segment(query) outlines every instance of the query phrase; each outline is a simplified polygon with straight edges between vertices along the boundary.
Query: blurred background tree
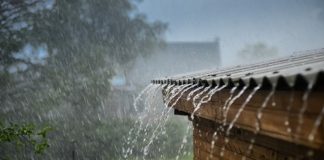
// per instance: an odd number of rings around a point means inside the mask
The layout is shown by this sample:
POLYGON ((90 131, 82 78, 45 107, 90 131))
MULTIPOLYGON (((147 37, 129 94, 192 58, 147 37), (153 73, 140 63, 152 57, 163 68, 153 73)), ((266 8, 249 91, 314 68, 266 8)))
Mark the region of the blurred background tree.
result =
POLYGON ((0 115, 5 124, 14 123, 21 124, 28 122, 38 125, 49 125, 56 129, 48 134, 50 148, 42 155, 35 155, 27 149, 18 154, 14 151, 6 150, 9 145, 0 145, 0 155, 7 156, 17 159, 24 159, 28 157, 52 159, 66 159, 82 157, 86 159, 99 159, 106 158, 113 159, 121 156, 121 148, 123 141, 123 135, 127 135, 129 128, 133 127, 134 123, 128 116, 121 119, 114 119, 114 112, 108 113, 102 118, 103 108, 123 107, 108 103, 112 97, 111 86, 111 78, 116 73, 115 66, 119 66, 126 69, 131 67, 134 59, 139 55, 146 56, 163 43, 163 34, 166 28, 164 23, 147 21, 144 15, 138 12, 136 8, 137 1, 125 0, 65 1, 43 0, 5 0, 0 2, 0 90, 0 102, 1 106, 0 115))

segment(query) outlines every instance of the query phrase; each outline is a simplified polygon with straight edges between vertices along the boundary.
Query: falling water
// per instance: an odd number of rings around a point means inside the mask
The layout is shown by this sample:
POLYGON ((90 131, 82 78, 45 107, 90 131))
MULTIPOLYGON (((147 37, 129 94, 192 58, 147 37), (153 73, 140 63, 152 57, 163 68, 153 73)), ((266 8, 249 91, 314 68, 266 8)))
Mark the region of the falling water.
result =
POLYGON ((172 95, 173 92, 174 94, 174 89, 177 89, 173 87, 176 85, 174 84, 165 84, 166 86, 165 85, 164 90, 166 94, 161 95, 163 96, 163 99, 165 102, 169 100, 172 95))
POLYGON ((190 87, 187 88, 182 91, 179 96, 176 100, 171 106, 171 108, 176 105, 176 104, 181 97, 182 97, 184 93, 193 88, 197 86, 197 84, 193 85, 189 84, 190 87))
MULTIPOLYGON (((155 98, 156 98, 157 93, 160 91, 159 88, 165 88, 172 93, 174 93, 175 88, 174 85, 153 85, 155 86, 151 88, 144 92, 142 93, 147 93, 140 96, 145 95, 146 95, 144 99, 144 110, 142 111, 144 114, 138 116, 138 118, 135 123, 137 124, 136 127, 136 128, 131 129, 128 140, 129 142, 132 137, 131 145, 129 145, 130 143, 128 142, 128 146, 130 146, 127 150, 127 151, 124 157, 128 158, 127 157, 128 155, 132 153, 132 151, 135 147, 136 144, 137 146, 137 140, 140 135, 140 131, 144 131, 144 134, 148 134, 147 129, 150 126, 148 125, 153 125, 154 121, 155 122, 157 121, 151 120, 147 123, 145 128, 143 127, 144 119, 148 117, 150 116, 148 115, 157 114, 153 112, 156 108, 152 107, 157 105, 152 104, 155 102, 157 102, 155 98), (134 136, 131 136, 132 134, 136 129, 136 132, 134 136), (151 110, 149 109, 153 109, 153 111, 151 110)), ((158 122, 160 117, 158 117, 157 120, 158 122)), ((142 140, 145 142, 146 140, 147 139, 142 140)))
POLYGON ((320 125, 324 116, 324 106, 322 106, 322 109, 318 116, 317 115, 316 121, 315 121, 310 133, 308 137, 309 142, 310 141, 313 141, 317 130, 318 130, 318 128, 320 125))
POLYGON ((219 87, 217 86, 209 91, 204 97, 202 97, 198 104, 194 107, 194 110, 191 115, 191 119, 194 119, 194 115, 201 107, 201 105, 209 102, 214 94, 220 91, 226 87, 225 85, 221 87, 219 87))
MULTIPOLYGON (((195 85, 186 85, 186 87, 182 87, 179 91, 170 96, 171 98, 175 98, 180 92, 180 94, 177 98, 172 104, 173 105, 169 106, 168 107, 169 103, 165 103, 167 110, 159 119, 160 121, 153 131, 153 132, 149 140, 149 143, 144 147, 144 151, 143 160, 148 154, 150 145, 152 144, 155 137, 159 135, 156 133, 160 133, 162 132, 158 132, 160 127, 163 126, 161 127, 165 126, 165 125, 167 121, 169 116, 169 112, 171 111, 178 101, 182 96, 185 92, 197 86, 195 85), (165 117, 162 116, 166 115, 165 116, 165 117)), ((171 100, 168 100, 168 102, 171 102, 171 100)))
POLYGON ((236 86, 231 89, 229 98, 226 100, 222 109, 223 113, 223 118, 224 116, 223 121, 223 126, 227 125, 226 124, 227 119, 228 107, 229 109, 228 104, 232 99, 236 90, 238 87, 238 85, 236 86))
MULTIPOLYGON (((218 138, 218 132, 223 129, 220 127, 224 127, 220 125, 221 126, 217 127, 216 131, 213 133, 211 145, 211 152, 209 158, 213 158, 213 157, 212 153, 215 146, 215 142, 218 138)), ((222 111, 224 111, 227 107, 227 105, 234 95, 235 92, 238 87, 238 85, 234 86, 230 91, 230 95, 225 102, 223 108, 222 106, 222 111)), ((226 85, 223 86, 224 88, 228 86, 226 85)), ((224 112, 223 115, 224 117, 224 112)), ((224 124, 225 126, 225 121, 224 124)))
POLYGON ((298 115, 298 125, 296 131, 296 138, 298 138, 299 134, 300 133, 303 122, 303 117, 306 110, 308 106, 308 98, 312 90, 312 89, 314 82, 314 81, 310 82, 309 82, 308 86, 302 98, 303 103, 298 115))
POLYGON ((172 91, 170 98, 169 96, 168 100, 165 101, 166 106, 169 106, 169 103, 181 92, 186 88, 191 86, 191 84, 184 84, 186 85, 181 85, 176 88, 175 89, 173 93, 172 91))
MULTIPOLYGON (((229 125, 226 131, 225 138, 225 142, 221 150, 220 156, 223 157, 224 155, 225 147, 229 142, 229 138, 230 132, 235 123, 238 119, 240 115, 243 111, 245 107, 252 98, 255 93, 261 88, 261 85, 257 85, 253 90, 248 96, 245 101, 241 106, 236 114, 234 118, 229 125)), ((229 107, 233 104, 235 100, 241 96, 248 87, 248 84, 247 86, 243 86, 245 87, 239 92, 237 96, 233 98, 234 99, 229 102, 229 107)))
POLYGON ((226 125, 228 113, 230 109, 230 108, 235 101, 236 100, 243 95, 243 94, 248 87, 248 85, 244 86, 242 90, 232 99, 230 100, 227 107, 226 108, 225 114, 224 117, 223 125, 226 125))
MULTIPOLYGON (((184 88, 181 92, 179 96, 177 98, 170 106, 167 112, 168 112, 176 105, 179 100, 183 95, 186 92, 193 88, 197 87, 198 84, 192 85, 193 84, 188 84, 189 87, 184 87, 184 88)), ((183 140, 181 144, 181 145, 180 149, 179 147, 178 156, 177 155, 178 158, 181 151, 186 143, 188 133, 191 126, 192 125, 188 124, 188 127, 186 132, 183 138, 183 140)), ((166 129, 162 127, 165 127, 165 125, 161 125, 161 129, 160 132, 163 133, 163 129, 164 130, 166 129)), ((166 108, 168 108, 169 104, 165 104, 166 106, 166 108)), ((167 117, 165 121, 164 122, 165 124, 166 122, 168 118, 169 117, 167 117)), ((166 115, 168 116, 168 114, 166 115)))
MULTIPOLYGON (((142 127, 144 116, 139 116, 139 117, 135 123, 139 125, 137 126, 139 127, 133 128, 129 131, 127 140, 126 145, 129 146, 126 150, 124 148, 123 150, 123 154, 124 158, 127 158, 129 155, 130 153, 131 155, 134 148, 135 143, 136 144, 139 134, 142 129, 142 127), (136 131, 134 138, 132 140, 132 135, 136 128, 137 129, 137 133, 136 131)), ((138 113, 138 109, 137 105, 144 95, 149 93, 153 91, 157 91, 159 86, 156 86, 152 84, 150 84, 140 92, 138 96, 136 97, 134 101, 133 106, 135 110, 135 113, 138 113)), ((150 97, 156 94, 148 94, 150 95, 149 97, 151 98, 145 98, 146 101, 152 98, 150 97)))
MULTIPOLYGON (((182 92, 187 89, 184 88, 190 88, 190 84, 185 84, 187 85, 180 85, 178 86, 172 85, 176 87, 172 88, 172 90, 166 90, 166 95, 168 95, 164 98, 164 102, 165 106, 166 106, 161 115, 161 118, 166 115, 169 111, 173 106, 172 105, 169 109, 168 107, 169 105, 176 96, 180 93, 184 93, 182 92)), ((182 96, 179 96, 173 104, 176 104, 177 102, 181 97, 182 96)), ((183 94, 179 94, 181 95, 183 94)))
POLYGON ((201 86, 193 90, 189 93, 187 97, 187 101, 189 101, 194 93, 202 89, 203 88, 205 87, 203 86, 201 86))
POLYGON ((257 111, 256 118, 256 128, 255 132, 258 133, 260 131, 261 127, 261 119, 263 114, 262 112, 266 107, 271 97, 273 97, 273 96, 275 92, 276 85, 273 85, 273 86, 270 92, 265 99, 261 106, 257 111))
POLYGON ((215 132, 214 132, 212 136, 212 140, 210 148, 210 154, 208 159, 213 159, 213 151, 215 147, 215 143, 218 139, 218 135, 219 131, 220 128, 218 127, 215 132))
POLYGON ((167 85, 166 91, 169 91, 173 86, 174 88, 175 84, 170 84, 172 85, 168 84, 167 85))
POLYGON ((201 103, 207 103, 211 100, 212 96, 226 87, 225 85, 221 87, 219 88, 220 87, 216 87, 210 91, 207 95, 203 97, 201 103))
MULTIPOLYGON (((156 110, 156 109, 157 108, 152 106, 157 106, 157 104, 153 104, 158 102, 156 101, 155 97, 160 90, 159 91, 159 87, 160 87, 164 88, 162 87, 164 86, 160 85, 155 89, 155 92, 147 97, 145 102, 144 106, 146 106, 144 112, 147 118, 150 114, 154 114, 156 110), (150 111, 151 107, 154 110, 150 111)), ((143 130, 146 135, 148 133, 147 130, 150 125, 153 125, 153 123, 146 123, 146 127, 145 125, 144 130, 142 128, 142 124, 144 123, 141 123, 138 128, 139 128, 139 129, 136 135, 137 137, 139 136, 139 132, 142 130, 143 130)), ((139 122, 143 122, 143 117, 142 120, 139 122)))
POLYGON ((262 112, 266 107, 271 97, 273 97, 273 96, 275 92, 276 85, 275 83, 272 87, 271 91, 269 93, 261 105, 261 107, 257 110, 256 119, 255 127, 256 127, 255 129, 253 138, 251 138, 250 143, 247 150, 245 155, 242 158, 242 160, 244 160, 246 159, 246 155, 249 155, 253 148, 255 141, 255 139, 257 135, 260 131, 261 130, 261 126, 260 126, 261 124, 262 112))
POLYGON ((165 90, 166 93, 163 97, 165 102, 166 101, 170 100, 170 97, 173 95, 174 91, 176 88, 174 88, 175 84, 169 85, 171 84, 168 84, 165 90))
POLYGON ((284 124, 287 128, 288 129, 286 129, 288 133, 291 133, 292 131, 290 124, 289 118, 290 120, 290 114, 294 99, 295 94, 293 93, 295 93, 294 90, 292 90, 290 95, 289 102, 289 103, 286 109, 287 113, 287 114, 284 124))
MULTIPOLYGON (((224 85, 221 87, 217 86, 209 91, 206 95, 202 97, 200 101, 194 106, 194 110, 191 115, 191 119, 194 119, 194 114, 199 110, 201 105, 205 103, 208 103, 211 99, 213 95, 219 91, 220 91, 226 87, 226 85, 224 85)), ((203 91, 204 92, 210 89, 212 86, 208 87, 206 87, 208 88, 201 92, 201 95, 203 91)), ((215 142, 214 139, 216 138, 213 138, 213 142, 211 143, 215 142)), ((195 100, 195 99, 194 97, 193 104, 195 100)), ((215 133, 217 133, 216 131, 215 133)), ((212 146, 214 146, 213 144, 212 146)), ((213 150, 213 147, 212 148, 213 150)))
POLYGON ((177 153, 178 153, 176 157, 176 160, 178 160, 180 156, 181 152, 183 149, 185 145, 188 141, 187 139, 188 137, 189 132, 191 128, 191 124, 189 123, 186 130, 185 134, 182 140, 182 142, 180 148, 179 148, 177 153))
POLYGON ((204 90, 203 90, 194 96, 192 101, 194 110, 191 114, 191 119, 194 119, 194 113, 199 109, 198 106, 199 105, 201 105, 202 98, 198 101, 200 102, 196 102, 197 99, 206 92, 213 86, 211 85, 209 86, 204 88, 204 90))
MULTIPOLYGON (((163 110, 158 119, 159 121, 163 120, 163 118, 166 114, 167 116, 170 110, 171 110, 173 106, 177 104, 177 103, 184 93, 185 92, 194 87, 190 84, 187 84, 180 86, 176 89, 178 89, 178 92, 174 92, 174 94, 168 99, 170 100, 165 100, 169 102, 165 102, 165 106, 166 106, 163 110), (168 107, 170 102, 172 102, 172 101, 179 93, 181 94, 176 98, 176 100, 170 105, 172 106, 168 107)), ((161 128, 160 132, 162 133, 165 129, 165 125, 162 125, 161 128)), ((144 131, 147 133, 146 131, 149 126, 150 123, 147 123, 147 126, 146 126, 144 131)), ((169 117, 165 118, 168 119, 168 118, 169 117)), ((165 123, 167 121, 166 119, 165 123)))
POLYGON ((139 101, 140 101, 142 97, 146 92, 147 91, 154 85, 152 84, 150 84, 144 88, 135 99, 133 103, 133 106, 135 110, 135 113, 138 113, 138 109, 137 105, 139 101))
MULTIPOLYGON (((138 113, 138 109, 137 105, 140 100, 141 100, 143 95, 150 90, 153 85, 154 84, 150 84, 144 88, 138 95, 135 99, 133 103, 133 108, 134 106, 135 113, 138 113)), ((135 128, 133 128, 129 131, 128 136, 126 144, 127 142, 127 145, 128 147, 131 142, 131 135, 135 128)), ((129 152, 131 152, 131 148, 133 147, 129 147, 126 152, 125 154, 124 152, 124 157, 127 158, 129 152)), ((141 122, 136 122, 139 123, 141 122)))
POLYGON ((166 106, 161 115, 161 120, 165 115, 169 115, 168 114, 173 107, 177 103, 184 93, 185 92, 194 87, 196 87, 189 84, 185 84, 187 85, 178 86, 177 90, 179 91, 177 92, 169 91, 172 93, 168 99, 165 99, 165 104, 164 102, 165 106, 166 106), (169 105, 172 100, 179 94, 180 92, 180 94, 172 104, 171 106, 169 105))
POLYGON ((209 90, 212 86, 211 84, 210 86, 206 87, 200 92, 198 93, 194 96, 192 102, 195 109, 196 107, 197 106, 199 102, 196 103, 196 100, 200 98, 201 96, 202 95, 209 90))
MULTIPOLYGON (((155 128, 152 134, 152 135, 148 141, 149 141, 147 145, 143 148, 143 154, 144 152, 143 158, 144 160, 146 155, 147 157, 148 153, 148 147, 152 144, 154 139, 157 135, 156 136, 156 132, 159 128, 162 122, 159 122, 165 119, 164 118, 164 117, 168 112, 166 114, 165 110, 168 110, 166 107, 157 119, 158 123, 157 127, 155 128)), ((172 101, 172 99, 179 93, 179 89, 183 86, 168 85, 170 86, 166 88, 166 93, 167 95, 164 101, 168 103, 172 101), (170 93, 169 95, 167 94, 170 93)), ((144 143, 146 140, 145 138, 144 143)), ((147 132, 146 133, 147 135, 147 132)))

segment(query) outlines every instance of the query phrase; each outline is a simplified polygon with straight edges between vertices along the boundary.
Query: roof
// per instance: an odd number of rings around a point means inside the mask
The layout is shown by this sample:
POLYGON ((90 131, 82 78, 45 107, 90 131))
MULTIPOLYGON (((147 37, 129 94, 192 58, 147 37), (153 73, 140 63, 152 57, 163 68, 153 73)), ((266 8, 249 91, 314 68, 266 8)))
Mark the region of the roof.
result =
POLYGON ((319 74, 322 74, 324 70, 324 49, 320 49, 316 50, 311 50, 301 53, 282 58, 269 60, 254 64, 231 67, 217 70, 201 71, 193 73, 184 74, 167 77, 159 78, 151 81, 155 84, 185 84, 194 83, 209 85, 238 85, 236 84, 245 85, 251 85, 252 82, 255 85, 265 85, 265 84, 274 86, 281 85, 290 87, 294 87, 302 81, 308 84, 314 84, 319 74))

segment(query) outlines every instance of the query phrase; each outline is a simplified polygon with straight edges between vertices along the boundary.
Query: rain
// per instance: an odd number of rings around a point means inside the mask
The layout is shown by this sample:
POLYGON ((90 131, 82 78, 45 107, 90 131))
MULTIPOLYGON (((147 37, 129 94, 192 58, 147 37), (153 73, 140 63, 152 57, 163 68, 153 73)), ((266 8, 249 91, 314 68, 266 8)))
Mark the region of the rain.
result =
MULTIPOLYGON (((171 159, 182 160, 197 159, 197 146, 205 146, 207 159, 215 159, 215 151, 219 158, 229 157, 230 145, 238 141, 233 137, 240 128, 240 121, 255 100, 260 103, 253 116, 248 118, 256 121, 248 126, 249 131, 245 148, 235 153, 241 160, 250 159, 258 145, 259 136, 264 136, 263 120, 269 109, 282 105, 278 95, 283 89, 279 75, 271 80, 240 79, 243 77, 252 77, 257 74, 263 75, 263 65, 278 66, 279 69, 307 65, 298 56, 302 56, 305 51, 313 53, 304 56, 311 62, 322 62, 322 52, 324 41, 324 3, 320 0, 303 1, 299 0, 276 1, 256 0, 236 1, 232 0, 96 0, 60 1, 56 0, 1 0, 0 5, 0 159, 99 159, 125 159, 164 160, 171 159), (200 121, 207 114, 211 114, 210 107, 218 106, 213 111, 218 116, 209 118, 216 122, 210 132, 201 131, 200 121), (201 144, 196 140, 209 134, 209 143, 201 144)), ((296 77, 293 82, 308 85, 295 90, 294 85, 288 82, 289 89, 284 89, 289 98, 284 101, 286 114, 282 118, 282 125, 285 131, 284 135, 289 135, 289 143, 300 143, 306 146, 300 147, 308 157, 322 155, 324 151, 309 150, 303 149, 318 144, 318 132, 323 126, 324 104, 316 104, 316 113, 309 109, 315 104, 311 101, 318 93, 318 82, 314 79, 296 77), (315 116, 308 132, 302 130, 309 122, 307 117, 310 113, 315 116), (296 108, 296 101, 300 102, 300 107, 296 108), (292 116, 298 117, 294 122, 292 116), (307 140, 303 139, 306 134, 307 140)), ((279 71, 271 71, 275 76, 279 71)), ((306 68, 305 73, 313 70, 306 68)))

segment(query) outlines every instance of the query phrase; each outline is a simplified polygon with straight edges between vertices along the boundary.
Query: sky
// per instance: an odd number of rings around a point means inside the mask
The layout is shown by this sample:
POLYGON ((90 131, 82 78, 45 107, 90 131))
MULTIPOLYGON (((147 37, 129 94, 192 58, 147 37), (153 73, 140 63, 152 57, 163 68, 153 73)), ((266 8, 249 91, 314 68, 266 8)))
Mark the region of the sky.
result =
POLYGON ((222 61, 225 65, 233 65, 239 60, 238 53, 242 48, 248 44, 254 44, 258 42, 264 43, 271 47, 276 47, 280 56, 292 54, 297 51, 301 51, 324 48, 324 0, 229 0, 145 0, 138 5, 138 10, 147 15, 148 20, 152 21, 159 20, 168 24, 169 28, 166 33, 165 37, 167 41, 213 41, 217 36, 220 40, 222 61))

